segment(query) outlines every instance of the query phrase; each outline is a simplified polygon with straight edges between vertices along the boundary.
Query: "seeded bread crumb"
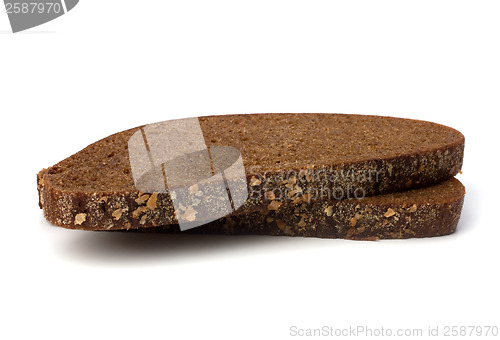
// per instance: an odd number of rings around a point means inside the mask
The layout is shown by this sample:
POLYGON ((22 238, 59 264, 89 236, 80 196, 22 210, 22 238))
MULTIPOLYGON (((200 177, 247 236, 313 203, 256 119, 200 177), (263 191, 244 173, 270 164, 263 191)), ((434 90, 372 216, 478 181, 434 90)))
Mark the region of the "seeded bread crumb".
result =
MULTIPOLYGON (((257 235, 290 236, 368 240, 418 238, 448 235, 455 231, 459 220, 464 200, 465 188, 457 179, 453 178, 437 185, 405 192, 368 197, 360 200, 339 200, 318 202, 300 207, 300 216, 295 214, 296 207, 292 205, 284 205, 280 211, 273 211, 269 216, 258 212, 245 215, 239 215, 226 217, 183 233, 240 235, 252 234, 257 235), (410 209, 405 207, 409 205, 410 209)), ((167 225, 160 227, 140 230, 146 232, 180 233, 178 225, 167 225)))

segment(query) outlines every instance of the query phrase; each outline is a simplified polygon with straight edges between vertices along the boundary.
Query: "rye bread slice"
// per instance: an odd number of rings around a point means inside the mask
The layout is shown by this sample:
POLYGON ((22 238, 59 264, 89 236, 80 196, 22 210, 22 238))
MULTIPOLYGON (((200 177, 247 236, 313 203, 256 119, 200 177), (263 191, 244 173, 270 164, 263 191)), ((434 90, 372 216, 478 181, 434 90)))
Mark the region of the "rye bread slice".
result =
MULTIPOLYGON (((305 204, 332 198, 308 194, 319 188, 346 193, 333 198, 346 198, 355 194, 354 189, 358 189, 362 197, 389 193, 432 185, 454 176, 462 166, 464 138, 460 132, 445 126, 429 122, 389 117, 336 114, 253 114, 200 117, 199 122, 206 147, 231 146, 240 151, 245 170, 248 186, 251 196, 234 214, 248 214, 268 209, 269 204, 305 204), (276 190, 284 194, 275 197, 276 190)), ((177 222, 170 193, 141 193, 135 186, 129 158, 128 143, 131 136, 138 132, 144 131, 144 127, 138 127, 112 135, 93 144, 53 166, 40 172, 37 177, 40 205, 47 220, 61 227, 94 230, 133 229, 167 225, 177 222)))
MULTIPOLYGON (((283 204, 278 210, 265 210, 248 214, 228 216, 196 228, 185 231, 182 233, 209 234, 290 236, 368 240, 418 238, 448 235, 455 231, 461 214, 465 193, 465 189, 458 179, 452 178, 439 184, 419 189, 358 199, 332 200, 319 201, 304 205, 283 204)), ((159 227, 138 229, 149 232, 176 233, 181 232, 178 225, 167 225, 159 227)))

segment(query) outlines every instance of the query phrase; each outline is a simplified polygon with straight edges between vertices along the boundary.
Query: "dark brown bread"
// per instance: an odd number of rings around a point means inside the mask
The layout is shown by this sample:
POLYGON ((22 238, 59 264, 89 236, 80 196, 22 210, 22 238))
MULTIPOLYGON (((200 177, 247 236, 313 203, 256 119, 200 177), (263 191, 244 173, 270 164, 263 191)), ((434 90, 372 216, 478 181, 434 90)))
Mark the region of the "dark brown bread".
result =
MULTIPOLYGON (((460 217, 466 188, 456 179, 452 178, 445 182, 429 187, 402 192, 356 199, 317 201, 311 204, 299 206, 288 204, 284 205, 277 211, 270 210, 241 215, 229 216, 182 233, 241 235, 249 234, 256 235, 291 236, 369 240, 433 237, 447 235, 454 232, 460 217)), ((153 232, 180 233, 179 225, 167 225, 160 227, 142 229, 153 232)))
MULTIPOLYGON (((464 138, 461 133, 451 128, 428 122, 388 117, 334 114, 255 114, 202 117, 198 119, 207 146, 232 146, 240 151, 252 196, 236 213, 246 215, 273 207, 305 204, 325 200, 329 197, 311 197, 310 193, 319 188, 334 192, 338 189, 353 195, 353 189, 360 189, 364 196, 378 195, 427 186, 443 181, 455 175, 462 166, 464 138), (288 194, 275 197, 272 193, 275 189, 288 194), (360 175, 372 174, 373 178, 368 179, 360 175), (338 174, 356 174, 356 176, 338 176, 338 174), (335 181, 330 180, 335 173, 335 181)), ((143 127, 139 127, 112 135, 91 145, 50 168, 42 170, 37 176, 40 204, 46 218, 51 222, 62 227, 95 230, 134 229, 172 224, 176 222, 171 198, 168 193, 140 193, 134 185, 127 146, 129 138, 143 127)))

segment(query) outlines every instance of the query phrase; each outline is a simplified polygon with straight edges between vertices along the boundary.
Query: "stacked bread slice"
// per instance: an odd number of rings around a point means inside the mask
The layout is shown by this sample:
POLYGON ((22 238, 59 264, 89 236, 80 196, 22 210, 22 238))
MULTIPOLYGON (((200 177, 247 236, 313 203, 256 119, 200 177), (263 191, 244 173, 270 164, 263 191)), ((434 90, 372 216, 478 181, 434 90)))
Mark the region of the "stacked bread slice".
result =
POLYGON ((304 113, 300 114, 256 114, 213 116, 151 124, 120 132, 98 141, 37 175, 40 206, 47 220, 64 228, 94 230, 132 230, 195 233, 279 235, 358 239, 369 239, 426 237, 450 234, 455 230, 461 213, 465 192, 461 183, 453 177, 461 170, 465 139, 460 132, 445 126, 424 121, 378 116, 304 113), (218 181, 199 180, 202 176, 222 179, 218 181), (182 226, 190 226, 189 230, 181 231, 182 226), (228 202, 224 209, 218 202, 228 202))

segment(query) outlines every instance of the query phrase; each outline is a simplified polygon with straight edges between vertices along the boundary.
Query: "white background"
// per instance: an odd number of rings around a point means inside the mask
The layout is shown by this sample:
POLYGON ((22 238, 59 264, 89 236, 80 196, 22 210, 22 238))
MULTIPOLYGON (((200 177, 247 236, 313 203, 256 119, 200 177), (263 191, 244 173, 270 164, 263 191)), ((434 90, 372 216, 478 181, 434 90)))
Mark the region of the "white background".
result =
POLYGON ((11 339, 290 339, 290 326, 304 328, 364 326, 379 328, 426 328, 436 326, 500 325, 498 263, 500 230, 497 205, 498 177, 498 126, 500 82, 500 2, 496 1, 233 1, 167 1, 83 0, 65 16, 23 33, 11 34, 7 14, 0 12, 0 95, 2 168, 0 259, 0 338, 11 339), (37 205, 36 174, 104 136, 135 126, 178 117, 255 112, 333 112, 386 115, 428 120, 456 127, 467 137, 462 180, 468 192, 458 231, 450 236, 432 239, 367 242, 297 238, 147 235, 70 231, 47 224, 37 205))

